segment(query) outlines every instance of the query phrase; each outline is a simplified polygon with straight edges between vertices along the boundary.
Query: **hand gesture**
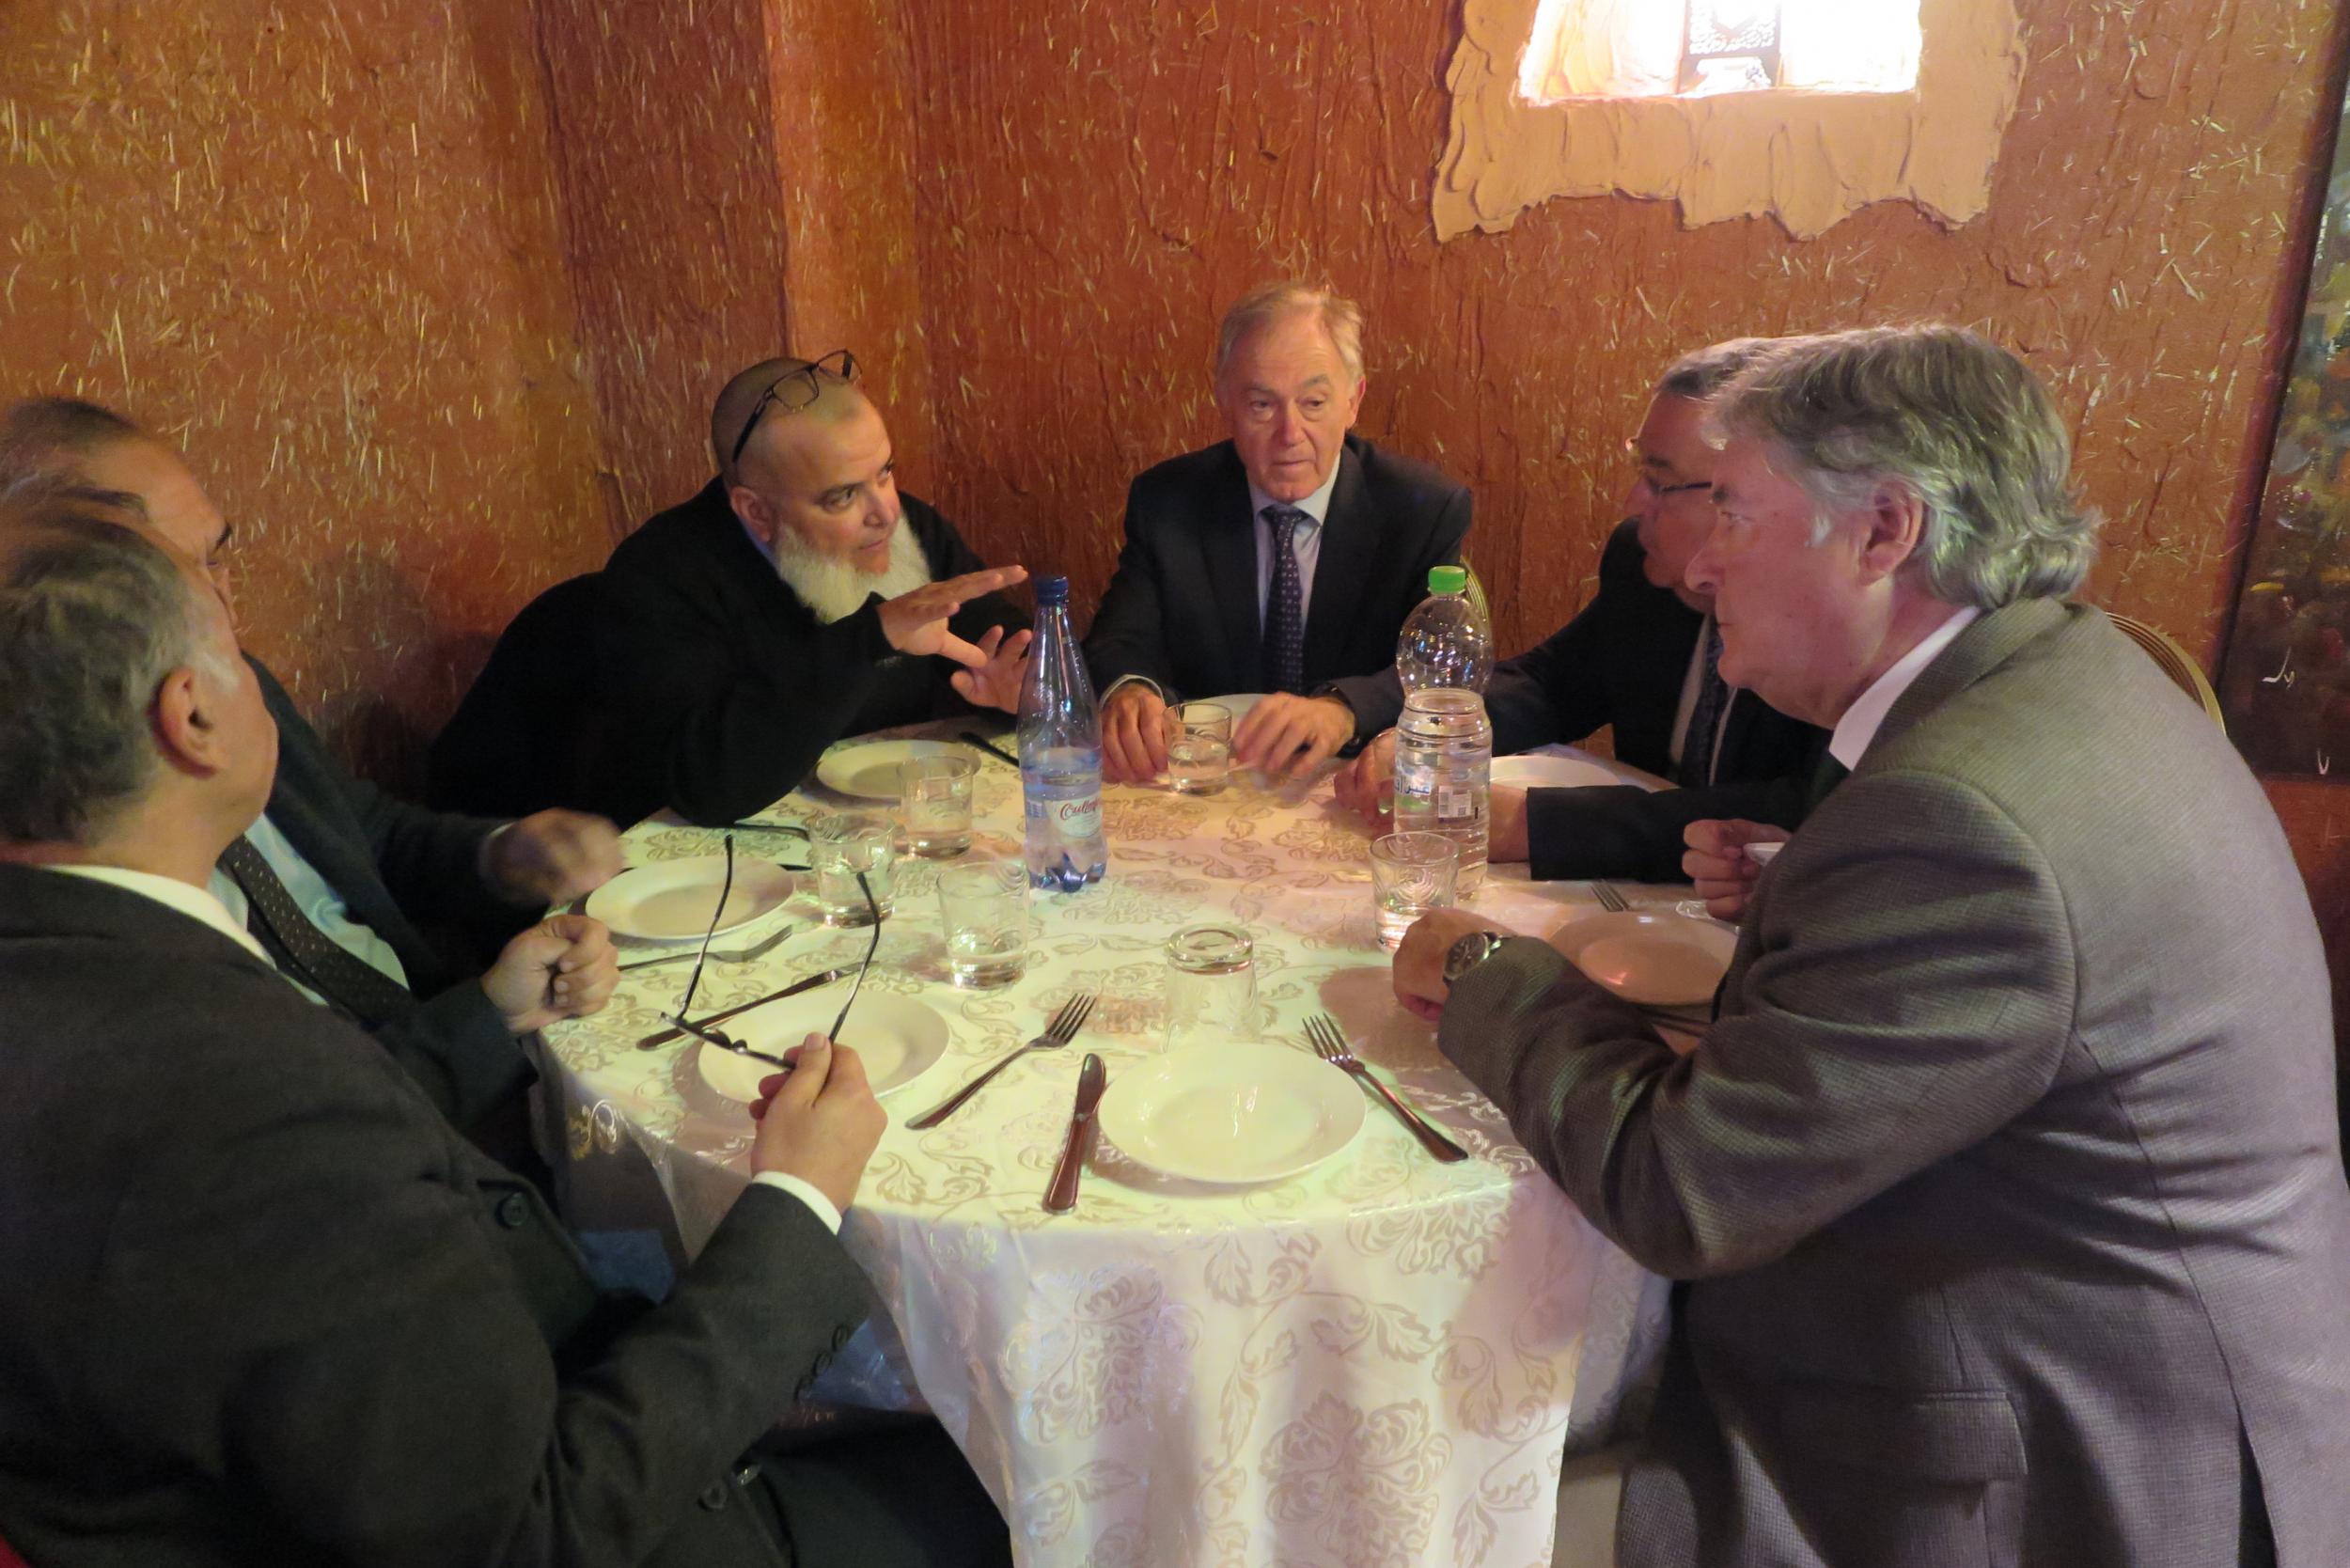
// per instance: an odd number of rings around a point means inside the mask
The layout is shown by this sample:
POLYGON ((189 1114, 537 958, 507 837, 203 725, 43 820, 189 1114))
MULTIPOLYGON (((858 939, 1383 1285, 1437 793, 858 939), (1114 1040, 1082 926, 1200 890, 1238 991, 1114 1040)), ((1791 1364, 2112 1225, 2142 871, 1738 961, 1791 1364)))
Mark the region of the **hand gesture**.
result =
POLYGON ((984 662, 976 667, 955 671, 949 680, 955 690, 969 703, 1016 713, 1027 666, 1027 654, 1034 634, 1024 629, 1006 636, 1004 627, 991 628, 976 646, 984 662))
POLYGON ((1375 833, 1390 831, 1392 804, 1391 786, 1396 732, 1391 729, 1379 734, 1345 767, 1335 776, 1336 799, 1341 808, 1356 811, 1375 833))
POLYGON ((597 887, 625 868, 619 837, 613 823, 601 817, 562 809, 551 809, 533 814, 509 825, 484 841, 481 855, 484 881, 494 894, 510 902, 547 905, 565 903, 597 887))
POLYGON ((1102 713, 1103 751, 1103 778, 1105 783, 1150 783, 1167 767, 1167 756, 1165 725, 1166 703, 1157 691, 1138 680, 1119 687, 1104 703, 1102 713))
POLYGON ((1742 820, 1702 820, 1687 824, 1684 839, 1688 848, 1683 858, 1683 869, 1715 917, 1734 921, 1741 918, 1762 864, 1744 852, 1747 845, 1787 841, 1791 835, 1785 828, 1742 820))
POLYGON ((750 1108, 759 1124, 750 1158, 754 1173, 773 1170, 809 1182, 843 1213, 849 1208, 888 1118, 873 1093, 858 1054, 852 1047, 837 1046, 822 1033, 811 1033, 785 1055, 794 1065, 791 1073, 770 1074, 760 1082, 760 1098, 750 1108))
POLYGON ((603 923, 584 916, 553 916, 512 938, 479 982, 511 1034, 525 1034, 563 1018, 589 1015, 603 1007, 618 980, 618 959, 603 923))
POLYGON ((882 603, 879 612, 883 633, 892 648, 908 654, 943 656, 970 668, 979 668, 988 662, 988 655, 950 631, 947 622, 966 602, 1024 580, 1027 574, 1023 567, 1014 566, 982 571, 929 584, 882 603))
POLYGON ((1308 697, 1278 692, 1262 698, 1240 723, 1233 736, 1232 758, 1234 764, 1295 777, 1310 774, 1352 739, 1355 726, 1353 712, 1343 700, 1334 697, 1308 697))

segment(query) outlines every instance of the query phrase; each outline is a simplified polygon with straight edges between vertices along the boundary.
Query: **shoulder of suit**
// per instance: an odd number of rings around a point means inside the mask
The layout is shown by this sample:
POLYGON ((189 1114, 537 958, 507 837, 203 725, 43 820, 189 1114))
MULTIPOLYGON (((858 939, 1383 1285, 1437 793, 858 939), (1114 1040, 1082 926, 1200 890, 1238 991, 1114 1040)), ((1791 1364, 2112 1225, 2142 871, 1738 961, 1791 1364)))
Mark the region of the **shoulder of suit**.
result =
POLYGON ((659 573, 683 561, 730 554, 733 543, 751 549, 719 480, 715 478, 686 501, 653 515, 615 547, 604 571, 622 577, 637 573, 659 573))
POLYGON ((1367 488, 1394 492, 1433 504, 1446 504, 1465 493, 1467 488, 1430 463, 1379 447, 1369 439, 1350 434, 1346 442, 1347 454, 1356 462, 1367 488))
POLYGON ((1234 443, 1228 439, 1206 447, 1169 458, 1141 472, 1131 485, 1136 494, 1173 489, 1183 489, 1225 480, 1242 473, 1234 443))

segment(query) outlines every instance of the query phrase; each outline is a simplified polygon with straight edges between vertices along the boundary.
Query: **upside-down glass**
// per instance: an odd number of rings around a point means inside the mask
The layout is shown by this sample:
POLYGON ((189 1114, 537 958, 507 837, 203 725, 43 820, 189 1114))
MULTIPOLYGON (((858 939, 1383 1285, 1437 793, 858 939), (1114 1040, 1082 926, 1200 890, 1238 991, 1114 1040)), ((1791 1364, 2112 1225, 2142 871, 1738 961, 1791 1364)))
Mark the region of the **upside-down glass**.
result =
POLYGON ((959 987, 982 988, 1004 984, 1019 978, 1024 970, 1028 933, 1026 903, 1028 882, 1024 864, 1015 861, 983 860, 940 869, 938 893, 952 980, 959 987))
POLYGON ((1182 930, 1167 941, 1166 979, 1167 1048, 1172 1050, 1193 1043, 1260 1039, 1252 939, 1245 929, 1232 925, 1207 925, 1182 930))
POLYGON ((979 764, 975 759, 955 755, 931 755, 914 758, 901 765, 901 822, 911 854, 925 858, 947 858, 968 851, 973 841, 973 789, 979 764))
POLYGON ((1164 716, 1170 786, 1175 792, 1206 795, 1219 792, 1227 782, 1230 767, 1232 714, 1229 707, 1213 702, 1192 701, 1168 706, 1164 716))
POLYGON ((1378 937, 1383 949, 1397 949, 1410 926, 1427 912, 1454 905, 1458 861, 1455 841, 1442 834, 1405 831, 1380 837, 1370 847, 1378 937))
POLYGON ((894 912, 894 891, 891 870, 895 855, 894 830, 885 819, 870 813, 839 813, 822 817, 809 823, 810 861, 816 879, 815 896, 823 924, 838 927, 862 927, 894 912), (871 896, 870 902, 856 877, 864 871, 871 896))

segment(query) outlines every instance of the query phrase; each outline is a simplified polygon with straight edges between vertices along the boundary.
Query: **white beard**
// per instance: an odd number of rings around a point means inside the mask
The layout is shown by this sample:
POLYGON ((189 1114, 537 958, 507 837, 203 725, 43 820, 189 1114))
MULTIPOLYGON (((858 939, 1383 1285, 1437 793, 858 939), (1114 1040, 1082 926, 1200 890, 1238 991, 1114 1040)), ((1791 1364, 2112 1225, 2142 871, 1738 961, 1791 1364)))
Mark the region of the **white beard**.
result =
POLYGON ((772 547, 778 576, 824 625, 834 623, 858 611, 874 592, 890 600, 932 582, 932 569, 902 513, 891 537, 888 564, 881 573, 868 573, 850 561, 811 549, 788 525, 778 528, 772 547))

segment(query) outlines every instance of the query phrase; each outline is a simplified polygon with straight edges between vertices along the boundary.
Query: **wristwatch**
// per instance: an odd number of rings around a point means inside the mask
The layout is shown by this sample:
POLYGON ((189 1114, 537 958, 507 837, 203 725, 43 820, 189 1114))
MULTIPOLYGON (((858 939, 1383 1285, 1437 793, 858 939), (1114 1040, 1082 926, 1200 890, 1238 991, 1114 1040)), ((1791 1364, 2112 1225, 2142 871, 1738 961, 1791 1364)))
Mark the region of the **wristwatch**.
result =
POLYGON ((1448 986, 1458 983, 1466 974, 1492 955, 1506 939, 1501 933, 1491 931, 1477 931, 1459 938, 1448 951, 1443 966, 1443 978, 1448 986))

